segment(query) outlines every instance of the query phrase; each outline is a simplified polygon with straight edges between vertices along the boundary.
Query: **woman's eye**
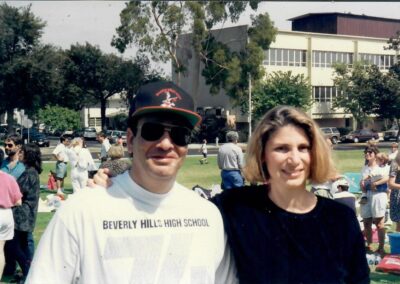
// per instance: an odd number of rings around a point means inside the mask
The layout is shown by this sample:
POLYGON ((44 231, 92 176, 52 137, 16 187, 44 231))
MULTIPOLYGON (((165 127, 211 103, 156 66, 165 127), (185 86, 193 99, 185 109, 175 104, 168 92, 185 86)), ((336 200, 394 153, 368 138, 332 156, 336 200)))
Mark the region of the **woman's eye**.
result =
POLYGON ((274 149, 277 151, 280 152, 286 152, 288 150, 287 147, 283 146, 280 146, 274 149))
POLYGON ((301 146, 300 148, 299 146, 299 151, 302 152, 309 152, 310 151, 310 147, 308 146, 301 146))

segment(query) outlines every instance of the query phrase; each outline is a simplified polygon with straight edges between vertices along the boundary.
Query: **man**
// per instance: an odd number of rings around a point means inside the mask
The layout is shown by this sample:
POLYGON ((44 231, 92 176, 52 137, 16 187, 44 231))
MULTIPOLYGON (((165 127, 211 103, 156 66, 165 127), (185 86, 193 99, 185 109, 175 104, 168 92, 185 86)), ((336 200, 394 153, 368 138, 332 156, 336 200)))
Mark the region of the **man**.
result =
POLYGON ((241 170, 243 165, 243 154, 241 148, 237 144, 239 136, 237 132, 233 131, 229 131, 226 135, 226 139, 228 143, 225 144, 219 148, 217 159, 219 169, 221 169, 221 175, 222 181, 221 188, 225 190, 243 186, 244 184, 244 180, 241 174, 241 170))
POLYGON ((229 250, 225 250, 225 242, 222 219, 218 209, 212 204, 176 182, 176 176, 187 154, 192 130, 201 122, 200 116, 193 111, 193 100, 186 92, 172 83, 166 82, 154 82, 141 87, 134 99, 129 116, 127 136, 127 149, 133 157, 131 170, 112 178, 112 184, 108 189, 100 188, 96 190, 83 191, 79 195, 70 197, 54 216, 42 237, 28 276, 27 283, 213 283, 233 283, 233 267, 230 261, 229 250))
POLYGON ((68 154, 67 156, 66 152, 66 146, 70 145, 69 144, 69 140, 66 136, 62 135, 61 137, 60 135, 60 142, 53 151, 52 153, 56 160, 57 160, 56 165, 56 178, 57 194, 62 195, 63 195, 64 184, 64 180, 67 175, 68 154))
POLYGON ((17 135, 12 134, 7 137, 5 141, 5 152, 7 156, 7 157, 1 164, 0 169, 5 172, 11 175, 16 179, 18 179, 21 174, 25 171, 25 167, 23 163, 19 161, 19 153, 22 143, 22 139, 17 135))
MULTIPOLYGON (((10 134, 5 140, 5 152, 8 157, 1 162, 0 168, 2 171, 7 173, 14 177, 16 181, 25 170, 25 166, 19 159, 19 154, 22 143, 22 140, 20 136, 14 134, 10 134)), ((7 241, 4 248, 4 251, 6 263, 4 270, 4 275, 13 275, 16 270, 16 261, 13 249, 10 241, 7 241)), ((31 232, 28 236, 29 252, 32 259, 34 250, 34 245, 33 236, 31 232)))
POLYGON ((99 158, 100 158, 101 162, 105 162, 107 160, 108 156, 108 152, 111 146, 109 140, 104 132, 100 132, 97 136, 97 139, 100 144, 101 142, 101 150, 99 158))

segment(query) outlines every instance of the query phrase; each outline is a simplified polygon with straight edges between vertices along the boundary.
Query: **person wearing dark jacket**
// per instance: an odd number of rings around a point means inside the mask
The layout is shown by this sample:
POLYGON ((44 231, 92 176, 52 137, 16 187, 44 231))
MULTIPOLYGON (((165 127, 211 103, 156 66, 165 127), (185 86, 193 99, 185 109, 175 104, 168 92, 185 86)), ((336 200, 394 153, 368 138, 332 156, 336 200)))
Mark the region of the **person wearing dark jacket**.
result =
POLYGON ((41 153, 39 147, 33 143, 22 145, 20 153, 20 159, 24 164, 26 168, 25 170, 17 180, 19 186, 22 194, 22 205, 13 208, 13 214, 15 225, 14 237, 11 243, 17 261, 22 270, 24 279, 27 276, 30 266, 32 260, 28 245, 28 235, 34 231, 37 215, 40 190, 40 184, 39 175, 42 171, 42 166, 41 153))

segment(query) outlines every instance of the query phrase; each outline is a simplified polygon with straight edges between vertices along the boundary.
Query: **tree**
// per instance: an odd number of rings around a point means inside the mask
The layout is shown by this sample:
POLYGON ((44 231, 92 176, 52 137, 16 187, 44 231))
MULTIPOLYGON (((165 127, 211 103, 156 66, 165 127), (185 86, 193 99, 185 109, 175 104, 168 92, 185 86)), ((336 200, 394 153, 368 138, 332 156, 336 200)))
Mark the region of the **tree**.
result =
POLYGON ((117 29, 117 36, 113 37, 112 44, 122 53, 131 43, 139 47, 139 51, 150 53, 152 60, 166 62, 171 59, 177 78, 180 85, 181 75, 186 72, 185 59, 178 56, 177 51, 184 48, 178 37, 185 33, 190 33, 191 50, 187 50, 188 56, 194 60, 194 68, 190 70, 192 74, 192 84, 194 92, 194 98, 196 98, 199 83, 200 67, 201 60, 206 63, 206 69, 203 73, 211 87, 211 92, 215 93, 222 86, 231 96, 240 100, 247 89, 248 72, 256 79, 263 77, 260 67, 263 56, 262 49, 267 49, 276 32, 266 14, 253 19, 254 29, 248 30, 251 41, 242 53, 232 53, 219 43, 217 39, 212 36, 211 30, 217 23, 223 23, 229 19, 233 22, 237 21, 248 5, 254 10, 260 1, 247 1, 153 1, 149 2, 133 1, 129 2, 120 14, 121 24, 117 29))
POLYGON ((13 112, 15 108, 22 109, 36 104, 35 102, 41 99, 36 96, 38 95, 30 93, 28 88, 21 88, 21 86, 28 86, 34 84, 30 80, 32 74, 35 70, 36 62, 32 58, 34 49, 38 46, 45 24, 31 12, 30 7, 16 8, 4 3, 0 5, 0 99, 1 103, 0 112, 7 112, 8 131, 12 131, 13 121, 13 112))
POLYGON ((81 127, 81 123, 80 116, 79 112, 67 108, 56 106, 47 106, 43 109, 39 110, 38 117, 38 121, 45 124, 45 125, 57 130, 64 131, 70 129, 76 129, 81 127))
POLYGON ((249 74, 253 82, 257 82, 264 77, 264 70, 262 66, 262 62, 264 58, 264 51, 268 49, 276 34, 276 30, 269 18, 268 14, 261 14, 252 18, 252 25, 248 30, 248 34, 249 40, 244 49, 239 51, 232 51, 227 44, 216 41, 212 36, 208 42, 204 42, 204 50, 208 52, 202 59, 205 66, 202 74, 205 78, 207 84, 211 85, 210 90, 210 94, 218 94, 221 88, 226 91, 227 95, 234 99, 237 105, 241 105, 243 110, 247 107, 248 101, 248 96, 249 74))
POLYGON ((280 72, 274 72, 268 76, 265 82, 258 83, 253 92, 253 112, 255 119, 259 119, 261 117, 270 109, 279 105, 289 105, 307 110, 311 105, 311 87, 308 80, 304 76, 303 74, 293 75, 291 71, 285 72, 278 71, 280 72))
POLYGON ((361 62, 354 62, 353 67, 351 68, 344 64, 339 64, 335 65, 334 77, 333 81, 338 90, 338 94, 333 103, 333 108, 343 108, 345 112, 352 114, 355 120, 357 128, 362 128, 364 122, 368 120, 371 115, 376 113, 377 106, 376 93, 370 77, 373 76, 375 66, 370 65, 366 66, 361 62))
POLYGON ((396 65, 391 68, 388 73, 382 73, 376 65, 369 65, 365 66, 362 62, 355 62, 352 68, 342 65, 336 65, 335 70, 336 76, 333 83, 337 86, 339 93, 334 103, 334 107, 342 107, 346 111, 351 112, 357 123, 358 128, 362 127, 363 122, 369 119, 369 115, 376 115, 383 119, 389 119, 391 120, 400 118, 400 82, 396 65))
POLYGON ((62 94, 64 105, 68 105, 75 110, 80 110, 83 106, 96 103, 100 103, 102 126, 103 130, 106 125, 106 117, 105 115, 108 99, 112 96, 118 93, 123 95, 128 99, 132 96, 142 83, 148 79, 150 73, 149 69, 149 61, 137 56, 136 61, 129 60, 125 60, 113 54, 103 54, 99 48, 88 43, 84 45, 76 44, 66 51, 67 58, 63 67, 63 72, 65 79, 65 85, 63 94, 62 94))

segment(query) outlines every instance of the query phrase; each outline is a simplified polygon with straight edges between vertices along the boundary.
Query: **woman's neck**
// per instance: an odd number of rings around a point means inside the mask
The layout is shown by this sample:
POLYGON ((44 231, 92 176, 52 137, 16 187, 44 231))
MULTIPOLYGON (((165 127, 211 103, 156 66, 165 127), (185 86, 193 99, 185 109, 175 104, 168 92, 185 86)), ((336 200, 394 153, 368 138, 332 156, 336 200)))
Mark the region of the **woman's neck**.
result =
POLYGON ((307 191, 305 187, 301 189, 290 189, 284 190, 286 189, 275 188, 271 185, 269 192, 268 190, 268 195, 272 202, 279 207, 284 210, 293 213, 297 213, 302 214, 310 212, 317 204, 317 199, 314 194, 307 191))

